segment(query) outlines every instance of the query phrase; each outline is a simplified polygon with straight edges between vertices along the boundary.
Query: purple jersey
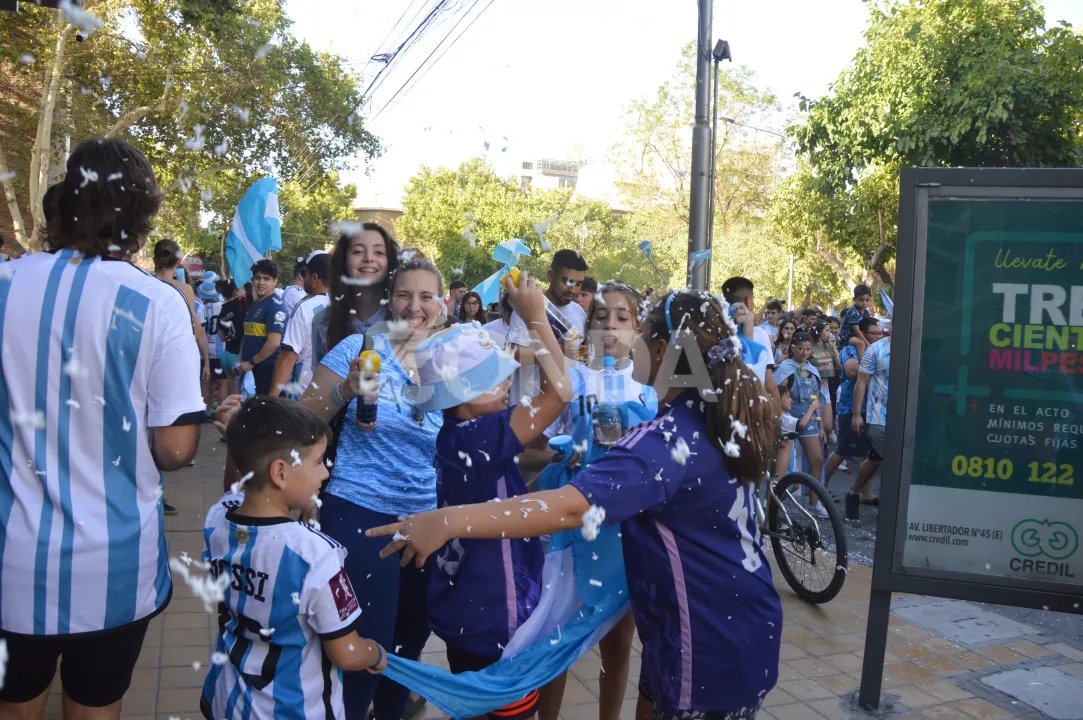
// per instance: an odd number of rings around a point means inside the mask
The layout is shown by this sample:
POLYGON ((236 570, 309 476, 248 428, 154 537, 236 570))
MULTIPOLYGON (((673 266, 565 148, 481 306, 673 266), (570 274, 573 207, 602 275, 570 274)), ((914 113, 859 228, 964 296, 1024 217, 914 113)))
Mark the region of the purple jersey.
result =
MULTIPOLYGON (((431 629, 451 647, 486 657, 498 658, 514 632, 530 616, 540 596, 544 552, 539 539, 474 540, 467 536, 448 543, 436 553, 434 571, 429 586, 428 604, 431 629)), ((527 490, 514 458, 525 449, 509 424, 513 407, 501 412, 464 422, 447 418, 437 438, 437 498, 439 506, 480 503, 526 494, 527 490)), ((537 512, 537 505, 525 504, 515 512, 537 512)))
POLYGON ((630 598, 643 647, 642 672, 660 710, 668 714, 680 710, 727 711, 760 701, 777 681, 783 615, 756 523, 754 486, 735 481, 724 468, 722 454, 709 440, 703 410, 706 404, 693 392, 686 392, 653 421, 636 427, 617 445, 570 481, 592 504, 605 509, 605 525, 620 523, 630 598))

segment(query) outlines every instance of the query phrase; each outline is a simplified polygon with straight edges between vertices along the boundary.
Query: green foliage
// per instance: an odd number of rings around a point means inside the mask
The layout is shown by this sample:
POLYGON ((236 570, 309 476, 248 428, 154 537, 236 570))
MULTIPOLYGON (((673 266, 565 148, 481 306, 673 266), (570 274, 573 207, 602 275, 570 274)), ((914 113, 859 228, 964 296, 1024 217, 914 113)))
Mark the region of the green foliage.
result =
POLYGON ((601 279, 619 278, 638 286, 652 283, 650 269, 631 239, 625 220, 615 215, 605 202, 575 197, 567 190, 523 192, 514 180, 499 178, 485 161, 477 157, 460 165, 457 169, 423 167, 408 183, 403 200, 403 214, 395 225, 401 243, 419 249, 439 266, 448 279, 462 279, 472 288, 501 267, 491 256, 496 244, 519 237, 534 253, 521 258, 518 266, 543 279, 556 250, 564 248, 578 250, 592 267, 587 273, 601 279), (549 226, 540 239, 535 228, 548 222, 549 226), (468 233, 474 236, 473 248, 468 233))
MULTIPOLYGON (((317 51, 293 36, 283 0, 87 0, 84 6, 106 24, 81 43, 68 42, 53 122, 53 138, 69 135, 75 140, 108 132, 129 138, 147 154, 167 195, 158 222, 159 232, 176 237, 186 250, 217 251, 221 233, 232 219, 232 209, 253 181, 268 174, 278 177, 285 232, 314 233, 311 218, 325 211, 318 232, 327 235, 326 222, 343 214, 343 198, 355 194, 352 188, 338 188, 338 173, 355 157, 370 159, 381 151, 378 140, 352 112, 361 102, 360 78, 337 55, 317 51)), ((20 13, 0 15, 0 35, 14 38, 0 53, 0 62, 11 75, 0 82, 0 127, 16 129, 3 139, 9 163, 20 171, 16 187, 25 188, 25 172, 38 125, 43 71, 52 66, 57 38, 65 28, 57 13, 25 3, 20 13), (32 54, 34 65, 23 65, 11 59, 32 54)), ((62 152, 53 152, 53 167, 63 162, 62 152)))
POLYGON ((955 0, 948 2, 921 0, 913 2, 892 2, 882 9, 874 5, 864 47, 834 85, 832 95, 814 102, 802 100, 808 117, 792 129, 800 153, 837 190, 842 188, 867 166, 876 163, 918 166, 1078 166, 1083 159, 1080 125, 1083 118, 1083 38, 1068 25, 1045 28, 1042 6, 1035 0, 955 0))

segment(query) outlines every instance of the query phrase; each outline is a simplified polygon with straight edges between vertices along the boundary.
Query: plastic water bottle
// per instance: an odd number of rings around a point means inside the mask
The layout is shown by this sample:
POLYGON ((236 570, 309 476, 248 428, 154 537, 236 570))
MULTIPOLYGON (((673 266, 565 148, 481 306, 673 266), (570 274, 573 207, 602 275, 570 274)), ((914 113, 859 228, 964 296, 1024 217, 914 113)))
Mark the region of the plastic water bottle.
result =
POLYGON ((619 376, 615 366, 615 357, 604 357, 602 370, 599 377, 601 386, 599 394, 599 403, 597 407, 595 438, 597 444, 607 447, 616 444, 621 438, 623 434, 620 411, 620 404, 622 400, 619 394, 619 376))
POLYGON ((377 422, 377 408, 379 396, 379 386, 378 381, 374 376, 380 372, 381 366, 380 356, 375 351, 365 350, 360 355, 362 370, 362 392, 358 399, 356 418, 356 424, 359 429, 366 430, 375 429, 377 422))

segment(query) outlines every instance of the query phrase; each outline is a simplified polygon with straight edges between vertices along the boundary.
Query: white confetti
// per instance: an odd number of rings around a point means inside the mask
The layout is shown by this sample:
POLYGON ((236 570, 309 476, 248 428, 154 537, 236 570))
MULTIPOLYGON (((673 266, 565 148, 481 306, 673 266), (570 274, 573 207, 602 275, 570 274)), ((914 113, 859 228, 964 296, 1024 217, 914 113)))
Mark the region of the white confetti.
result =
POLYGON ((585 540, 592 541, 596 539, 605 518, 605 509, 596 505, 591 505, 587 512, 582 516, 582 534, 585 540))
POLYGON ((298 592, 291 592, 291 601, 296 605, 300 605, 300 596, 298 592))
POLYGON ((223 665, 229 663, 229 657, 226 653, 220 652, 214 652, 211 656, 211 660, 212 664, 217 665, 223 665))
POLYGON ((671 450, 671 456, 674 461, 681 465, 685 465, 689 456, 692 454, 687 444, 683 438, 678 438, 676 441, 674 446, 671 450))
POLYGON ((409 541, 409 535, 405 535, 397 531, 392 537, 392 541, 409 541))
POLYGON ((83 178, 80 188, 84 188, 91 182, 97 182, 99 179, 98 172, 81 167, 78 169, 83 178))
POLYGON ((245 483, 254 476, 254 472, 249 472, 232 484, 230 488, 231 493, 235 494, 239 494, 242 490, 245 483))
POLYGON ((88 34, 104 26, 103 22, 98 18, 70 0, 59 0, 57 7, 60 11, 64 20, 70 24, 75 25, 79 27, 88 34))
POLYGON ((590 585, 596 587, 602 587, 603 585, 602 581, 601 581, 594 579, 590 579, 589 582, 590 585))
POLYGON ((229 146, 230 142, 228 136, 218 145, 214 146, 213 150, 216 156, 221 157, 228 151, 229 146))
POLYGON ((25 65, 30 65, 34 64, 35 60, 34 56, 29 53, 24 53, 19 56, 19 62, 25 65))
POLYGON ((294 449, 290 450, 290 454, 292 461, 291 465, 294 467, 300 466, 302 464, 302 460, 300 454, 294 449))
POLYGON ((464 461, 467 468, 472 467, 472 461, 469 455, 463 451, 459 451, 458 454, 459 458, 464 461))
POLYGON ((202 663, 198 661, 193 661, 192 663, 192 667, 193 671, 197 671, 201 669, 202 665, 202 663))
POLYGON ((122 428, 124 432, 128 432, 131 430, 132 424, 125 415, 122 419, 122 428))
POLYGON ((202 149, 205 143, 205 139, 203 136, 203 131, 204 127, 200 124, 196 124, 193 128, 194 133, 194 137, 185 141, 183 146, 186 148, 194 151, 202 149))
POLYGON ((264 629, 259 629, 259 633, 262 637, 267 638, 271 636, 275 632, 275 628, 268 628, 264 629))
POLYGON ((12 415, 12 422, 17 425, 21 426, 30 427, 35 430, 40 430, 46 427, 45 413, 39 409, 28 413, 17 412, 12 415))
POLYGON ((202 600, 206 612, 211 613, 218 603, 224 600, 226 588, 230 585, 231 575, 223 573, 217 579, 209 574, 196 575, 191 572, 186 564, 178 558, 170 558, 170 566, 174 573, 180 575, 196 597, 202 600))
POLYGON ((8 652, 5 638, 0 640, 0 688, 4 687, 4 681, 6 673, 6 668, 8 660, 8 652))
POLYGON ((8 182, 16 177, 17 173, 14 171, 7 171, 0 174, 0 182, 8 182))
POLYGON ((322 501, 317 494, 312 494, 311 499, 315 507, 320 509, 322 506, 322 501))

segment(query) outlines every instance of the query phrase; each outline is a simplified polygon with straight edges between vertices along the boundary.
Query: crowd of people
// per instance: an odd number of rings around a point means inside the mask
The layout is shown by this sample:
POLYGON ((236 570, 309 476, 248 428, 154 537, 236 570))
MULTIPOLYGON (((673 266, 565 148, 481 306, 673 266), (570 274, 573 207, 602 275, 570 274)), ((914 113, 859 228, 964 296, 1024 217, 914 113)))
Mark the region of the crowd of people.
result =
MULTIPOLYGON (((390 654, 417 660, 431 632, 443 639, 452 673, 475 672, 494 664, 543 596, 544 538, 604 508, 604 526, 620 525, 631 609, 601 641, 600 720, 620 717, 636 632, 643 644, 639 717, 751 719, 777 679, 783 613, 756 525, 755 485, 802 462, 813 475, 832 474, 846 461, 861 463, 845 506, 854 517, 881 458, 890 349, 869 309, 871 290, 861 285, 841 319, 772 299, 757 307, 752 281, 731 277, 719 297, 689 290, 640 292, 616 279, 590 278, 588 260, 571 249, 556 250, 545 278, 507 277, 495 304, 442 275, 437 266, 375 223, 349 227, 331 248, 298 258, 290 284, 280 290, 278 265, 259 259, 242 287, 209 272, 193 287, 178 277, 179 246, 170 239, 155 243, 153 276, 130 263, 148 238, 161 196, 145 155, 122 139, 94 139, 78 144, 67 161, 67 175, 46 197, 48 250, 0 265, 0 342, 17 321, 35 342, 3 342, 0 429, 0 636, 8 656, 0 708, 16 717, 41 717, 59 659, 66 716, 117 718, 149 623, 168 604, 173 589, 164 529, 163 474, 193 462, 204 421, 216 420, 228 449, 221 499, 205 513, 203 561, 219 591, 219 632, 200 699, 205 717, 342 717, 399 720, 417 709, 410 690, 380 675, 390 654), (555 457, 548 440, 563 434, 597 451, 590 464, 560 489, 535 492, 531 481, 555 457), (620 406, 618 438, 598 434, 600 407, 620 406), (780 428, 798 432, 799 454, 780 441, 780 428)), ((564 687, 561 676, 489 715, 498 720, 558 719, 564 687)))

